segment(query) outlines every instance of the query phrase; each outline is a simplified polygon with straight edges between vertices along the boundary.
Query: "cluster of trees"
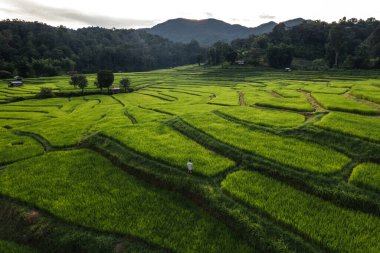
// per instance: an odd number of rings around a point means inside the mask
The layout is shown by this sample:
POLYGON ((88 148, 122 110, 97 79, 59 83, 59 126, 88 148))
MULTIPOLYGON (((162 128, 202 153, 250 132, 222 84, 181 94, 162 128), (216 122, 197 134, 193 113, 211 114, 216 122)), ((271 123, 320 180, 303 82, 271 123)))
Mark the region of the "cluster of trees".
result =
MULTIPOLYGON (((114 75, 112 71, 108 70, 102 70, 97 73, 97 77, 94 83, 101 91, 102 93, 103 88, 107 88, 107 89, 109 93, 109 88, 113 85, 114 81, 114 75)), ((78 87, 82 90, 82 94, 84 94, 84 90, 88 85, 88 81, 86 76, 82 74, 73 74, 69 82, 72 85, 76 88, 78 87)), ((131 86, 131 81, 127 78, 122 78, 119 83, 124 88, 125 92, 131 91, 130 84, 131 86)))
POLYGON ((283 23, 278 24, 271 33, 258 36, 252 36, 246 39, 238 39, 233 41, 229 44, 220 42, 214 44, 209 50, 207 59, 209 64, 216 65, 226 61, 233 63, 236 59, 243 60, 248 64, 269 66, 278 68, 289 67, 294 59, 302 59, 305 67, 320 68, 380 68, 380 21, 373 18, 365 20, 349 19, 343 18, 338 22, 328 23, 320 21, 305 21, 301 24, 293 27, 288 27, 283 23))
POLYGON ((0 22, 0 70, 13 75, 20 75, 25 77, 38 76, 52 76, 74 70, 84 73, 93 73, 100 69, 109 69, 114 72, 127 71, 141 71, 197 63, 200 55, 204 54, 205 50, 195 41, 188 44, 177 43, 171 42, 158 36, 149 34, 142 30, 110 29, 92 27, 75 30, 64 27, 54 27, 38 22, 27 22, 19 20, 5 20, 0 22))

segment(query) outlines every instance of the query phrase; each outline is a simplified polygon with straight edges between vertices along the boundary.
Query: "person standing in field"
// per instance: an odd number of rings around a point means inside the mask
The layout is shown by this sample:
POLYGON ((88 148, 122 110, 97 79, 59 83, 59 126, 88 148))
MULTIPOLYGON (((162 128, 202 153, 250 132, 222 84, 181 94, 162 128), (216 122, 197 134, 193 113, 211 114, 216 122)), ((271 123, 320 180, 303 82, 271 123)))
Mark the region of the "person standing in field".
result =
POLYGON ((192 174, 193 166, 193 164, 191 160, 190 159, 187 163, 188 173, 191 174, 192 174))

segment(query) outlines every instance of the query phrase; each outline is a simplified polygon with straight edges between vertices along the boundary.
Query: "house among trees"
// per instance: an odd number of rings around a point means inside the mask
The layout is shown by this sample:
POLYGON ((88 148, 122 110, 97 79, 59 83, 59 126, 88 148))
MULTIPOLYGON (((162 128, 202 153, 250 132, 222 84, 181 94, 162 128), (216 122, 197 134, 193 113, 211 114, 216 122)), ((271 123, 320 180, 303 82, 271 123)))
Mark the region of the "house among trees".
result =
POLYGON ((239 65, 245 65, 245 61, 243 60, 236 60, 235 63, 239 65))
POLYGON ((115 94, 120 93, 120 89, 121 91, 120 87, 116 86, 112 86, 111 89, 112 94, 115 94))
POLYGON ((8 85, 8 87, 18 87, 23 86, 23 82, 21 81, 10 81, 8 85))
POLYGON ((8 85, 8 87, 18 87, 23 86, 23 81, 21 80, 23 80, 21 76, 16 76, 14 77, 15 81, 10 81, 8 85))

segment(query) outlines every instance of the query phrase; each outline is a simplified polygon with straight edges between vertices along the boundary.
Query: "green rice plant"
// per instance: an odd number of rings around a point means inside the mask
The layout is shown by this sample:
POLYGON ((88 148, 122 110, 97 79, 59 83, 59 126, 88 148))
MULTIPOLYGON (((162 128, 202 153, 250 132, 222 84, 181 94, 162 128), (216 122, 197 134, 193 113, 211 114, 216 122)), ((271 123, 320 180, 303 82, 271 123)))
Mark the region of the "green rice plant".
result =
POLYGON ((352 89, 351 94, 356 97, 368 100, 376 103, 380 103, 380 87, 379 87, 372 85, 354 85, 352 89))
POLYGON ((223 113, 231 116, 238 119, 249 122, 259 124, 272 126, 287 127, 295 127, 300 125, 305 122, 305 117, 300 114, 289 112, 280 111, 268 109, 262 109, 251 107, 233 106, 235 107, 228 107, 217 110, 223 113))
POLYGON ((326 84, 315 84, 311 85, 307 85, 301 89, 310 92, 317 93, 336 94, 342 94, 348 91, 348 88, 340 87, 331 87, 326 84))
POLYGON ((32 139, 28 137, 24 136, 19 136, 12 133, 10 131, 0 127, 0 164, 2 164, 11 162, 39 155, 44 153, 44 149, 39 143, 32 139))
POLYGON ((205 148, 175 131, 166 125, 159 122, 151 122, 151 123, 132 125, 134 126, 115 128, 117 127, 103 129, 102 133, 121 142, 125 145, 137 151, 154 158, 176 166, 186 171, 186 164, 189 159, 193 160, 194 168, 194 172, 209 176, 214 175, 223 171, 230 167, 234 166, 234 162, 215 153, 205 148))
POLYGON ((250 205, 263 211, 275 219, 290 226, 312 240, 334 252, 377 252, 380 248, 380 218, 357 211, 345 209, 311 195, 298 190, 253 171, 239 171, 229 175, 222 183, 222 188, 238 199, 250 205))
POLYGON ((378 191, 380 191, 380 166, 379 164, 371 163, 362 163, 355 167, 349 179, 349 183, 352 184, 356 185, 360 187, 366 188, 378 191))
POLYGON ((110 161, 89 150, 75 150, 49 153, 43 156, 12 164, 0 171, 0 192, 11 197, 27 202, 45 210, 62 219, 84 226, 100 230, 125 234, 134 236, 176 252, 252 252, 253 249, 230 230, 222 223, 176 193, 150 186, 125 173, 114 167, 110 161))
POLYGON ((365 116, 352 114, 348 113, 338 112, 331 112, 323 118, 318 122, 314 125, 331 130, 338 131, 342 133, 356 136, 370 140, 380 141, 380 118, 376 117, 365 116))
POLYGON ((237 91, 235 90, 229 89, 231 88, 217 87, 219 88, 215 88, 213 94, 215 94, 215 98, 214 96, 208 103, 212 104, 229 105, 239 105, 239 95, 237 91))
POLYGON ((132 106, 146 105, 155 104, 167 104, 167 101, 165 101, 159 98, 150 96, 135 92, 131 93, 123 94, 118 94, 114 95, 114 97, 123 102, 127 107, 128 108, 132 106))
POLYGON ((255 104, 259 106, 270 107, 275 108, 292 110, 309 112, 314 111, 314 109, 308 102, 305 98, 299 97, 301 98, 273 98, 259 101, 255 103, 255 104))
POLYGON ((8 241, 0 240, 0 252, 7 253, 37 253, 37 251, 28 247, 19 245, 13 242, 8 241))
POLYGON ((5 111, 4 109, 0 109, 0 119, 7 119, 34 120, 49 119, 49 115, 44 112, 39 111, 41 112, 32 111, 28 112, 22 111, 5 111))
MULTIPOLYGON (((91 129, 96 122, 107 116, 107 110, 101 110, 94 107, 100 102, 96 101, 92 101, 86 102, 82 100, 82 103, 76 107, 74 111, 65 115, 60 117, 21 126, 16 129, 26 132, 33 132, 47 139, 53 146, 62 147, 75 145, 81 142, 84 137, 89 134, 91 129)), ((112 108, 108 108, 108 110, 112 110, 112 108)))
POLYGON ((380 113, 380 111, 375 108, 371 107, 367 105, 343 96, 330 94, 312 93, 313 98, 317 100, 319 104, 320 104, 325 108, 331 110, 350 112, 362 114, 367 114, 371 115, 378 114, 380 113))
POLYGON ((159 92, 147 89, 142 90, 137 92, 144 95, 147 95, 156 98, 161 99, 161 100, 169 102, 176 101, 177 99, 171 96, 168 96, 162 93, 159 93, 159 92))
POLYGON ((356 83, 353 81, 348 81, 336 80, 332 80, 329 82, 329 86, 331 87, 344 88, 350 88, 356 83))
POLYGON ((0 119, 0 127, 9 128, 17 128, 17 126, 25 124, 30 122, 29 120, 19 119, 0 119))
POLYGON ((314 111, 314 109, 307 100, 306 98, 302 97, 289 97, 291 98, 285 97, 286 98, 279 97, 275 97, 267 92, 258 90, 254 91, 251 91, 246 92, 245 98, 250 104, 254 104, 260 106, 291 110, 300 111, 314 111))
POLYGON ((292 166, 309 171, 323 173, 330 173, 338 171, 351 160, 349 158, 331 149, 314 144, 301 141, 291 138, 287 138, 265 132, 251 130, 241 125, 223 119, 211 113, 205 113, 201 115, 195 115, 190 114, 181 116, 186 122, 203 131, 221 141, 236 147, 253 153, 266 158, 274 160, 283 164, 292 166))
POLYGON ((302 93, 298 91, 290 89, 276 89, 272 90, 274 91, 280 95, 287 98, 292 98, 301 97, 302 95, 302 93))

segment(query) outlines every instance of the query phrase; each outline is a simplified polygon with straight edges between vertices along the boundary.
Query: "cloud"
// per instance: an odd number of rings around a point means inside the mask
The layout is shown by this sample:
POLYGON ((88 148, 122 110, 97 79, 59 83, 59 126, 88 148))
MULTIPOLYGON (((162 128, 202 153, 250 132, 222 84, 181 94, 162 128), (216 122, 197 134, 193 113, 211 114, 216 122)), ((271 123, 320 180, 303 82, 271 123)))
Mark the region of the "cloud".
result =
POLYGON ((277 17, 272 15, 266 14, 261 14, 259 17, 262 19, 274 19, 277 17))
POLYGON ((151 26, 157 21, 153 20, 148 20, 130 19, 122 18, 100 15, 93 15, 89 13, 82 12, 72 9, 58 8, 42 5, 25 0, 6 0, 12 8, 6 8, 4 7, 0 8, 1 11, 15 14, 19 14, 24 17, 27 16, 38 21, 51 22, 61 22, 61 24, 69 23, 78 25, 80 24, 86 26, 99 26, 109 28, 115 27, 118 28, 141 27, 151 26))
POLYGON ((214 17, 213 13, 209 12, 207 12, 205 13, 208 18, 213 18, 214 17))

